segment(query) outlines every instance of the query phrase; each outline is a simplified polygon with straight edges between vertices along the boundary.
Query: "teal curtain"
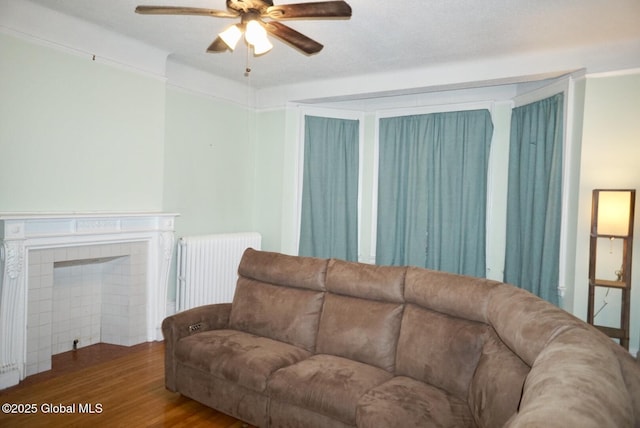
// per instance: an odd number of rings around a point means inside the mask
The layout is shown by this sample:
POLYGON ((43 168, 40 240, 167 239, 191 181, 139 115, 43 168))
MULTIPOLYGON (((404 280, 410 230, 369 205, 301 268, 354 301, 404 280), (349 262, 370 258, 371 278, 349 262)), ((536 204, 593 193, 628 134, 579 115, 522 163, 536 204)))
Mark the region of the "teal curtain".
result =
POLYGON ((301 222, 299 255, 327 258, 331 257, 354 261, 358 260, 358 215, 359 121, 311 116, 305 116, 304 160, 301 222))
POLYGON ((486 198, 488 162, 493 126, 489 110, 475 110, 388 118, 380 120, 379 157, 378 209, 376 252, 376 263, 386 265, 413 265, 462 274, 485 277, 486 198))
POLYGON ((561 214, 563 131, 563 117, 564 97, 562 93, 549 98, 513 109, 511 122, 508 185, 506 251, 504 275, 504 281, 521 287, 557 305, 559 300, 558 296, 561 214))

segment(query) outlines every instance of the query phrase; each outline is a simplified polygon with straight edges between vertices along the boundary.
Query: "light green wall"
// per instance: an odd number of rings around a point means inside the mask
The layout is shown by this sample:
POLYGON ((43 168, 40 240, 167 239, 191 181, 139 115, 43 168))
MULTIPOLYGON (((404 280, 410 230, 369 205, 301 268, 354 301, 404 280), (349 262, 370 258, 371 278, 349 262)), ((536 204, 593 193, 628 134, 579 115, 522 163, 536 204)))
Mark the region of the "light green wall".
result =
POLYGON ((165 92, 162 80, 117 68, 64 52, 26 42, 4 34, 0 35, 0 211, 126 211, 162 209, 165 92))
MULTIPOLYGON (((576 278, 574 302, 574 314, 586 320, 588 289, 589 234, 591 211, 591 191, 597 188, 634 188, 640 192, 640 71, 632 74, 588 78, 586 85, 585 107, 582 146, 576 264, 576 278)), ((640 327, 640 238, 640 194, 637 194, 635 223, 636 237, 634 241, 633 252, 631 321, 630 349, 637 351, 639 347, 640 327)), ((619 318, 619 305, 610 293, 609 303, 596 319, 597 324, 614 324, 619 318)), ((596 310, 601 306, 603 294, 599 293, 596 303, 596 310)))
MULTIPOLYGON (((165 80, 109 64, 99 63, 72 53, 35 44, 0 33, 0 207, 0 211, 16 212, 85 211, 165 211, 181 213, 176 222, 176 236, 210 233, 254 230, 255 116, 255 111, 219 99, 191 93, 167 85, 165 80)), ((168 296, 175 296, 174 268, 168 296)))
POLYGON ((260 231, 262 235, 262 248, 271 251, 280 251, 282 246, 282 210, 284 176, 283 172, 285 163, 284 155, 285 149, 285 128, 286 114, 283 108, 282 110, 257 112, 256 127, 257 131, 255 149, 256 162, 254 180, 254 215, 253 222, 255 229, 260 231))
POLYGON ((253 231, 253 179, 255 156, 252 135, 254 112, 226 101, 167 86, 167 94, 165 131, 164 194, 164 211, 181 213, 176 222, 176 236, 181 236, 212 233, 253 231))
MULTIPOLYGON (((176 221, 176 237, 216 233, 242 232, 257 230, 252 222, 255 204, 254 199, 254 174, 256 154, 254 148, 254 112, 229 102, 188 91, 168 85, 166 92, 164 184, 164 211, 180 213, 176 221)), ((170 274, 168 294, 170 300, 174 300, 176 287, 175 276, 176 270, 174 258, 170 274)))

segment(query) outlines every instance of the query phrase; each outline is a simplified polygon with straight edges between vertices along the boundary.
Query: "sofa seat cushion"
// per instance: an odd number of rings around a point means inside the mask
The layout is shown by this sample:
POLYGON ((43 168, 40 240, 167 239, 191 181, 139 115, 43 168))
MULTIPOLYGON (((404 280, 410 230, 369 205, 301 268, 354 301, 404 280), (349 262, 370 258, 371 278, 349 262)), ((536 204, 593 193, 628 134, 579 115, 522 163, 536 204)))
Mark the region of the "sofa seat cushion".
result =
POLYGON ((391 379, 392 375, 388 372, 379 368, 362 363, 331 355, 319 354, 291 366, 279 370, 273 374, 268 384, 269 393, 272 399, 294 405, 341 421, 349 425, 355 425, 355 410, 359 399, 370 389, 391 379))
POLYGON ((359 400, 356 417, 357 426, 368 427, 454 427, 458 428, 467 427, 475 427, 474 420, 467 403, 438 388, 408 377, 398 376, 370 390, 359 400))
POLYGON ((178 363, 203 371, 221 379, 236 383, 248 389, 258 392, 265 391, 267 380, 272 373, 281 368, 295 363, 310 356, 310 352, 294 346, 267 338, 233 330, 213 330, 195 334, 182 339, 177 343, 175 353, 178 363))

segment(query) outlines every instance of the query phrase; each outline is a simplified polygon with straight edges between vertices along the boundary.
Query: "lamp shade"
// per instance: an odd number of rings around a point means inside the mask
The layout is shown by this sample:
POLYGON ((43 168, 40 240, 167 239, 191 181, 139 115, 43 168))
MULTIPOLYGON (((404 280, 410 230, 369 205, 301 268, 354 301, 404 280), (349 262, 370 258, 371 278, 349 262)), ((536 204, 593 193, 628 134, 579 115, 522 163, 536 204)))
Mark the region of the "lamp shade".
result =
POLYGON ((219 36, 231 50, 234 50, 238 42, 242 35, 242 30, 236 25, 232 25, 223 32, 219 34, 219 36))
POLYGON ((255 46, 264 44, 267 39, 267 35, 266 31, 258 21, 254 20, 250 20, 246 25, 245 38, 248 43, 255 46))
POLYGON ((265 39, 257 44, 254 44, 254 54, 256 55, 260 55, 265 53, 271 50, 273 47, 272 43, 265 37, 265 39))
POLYGON ((626 236, 629 232, 629 227, 631 207, 631 192, 623 190, 598 190, 597 231, 597 235, 614 236, 626 236))

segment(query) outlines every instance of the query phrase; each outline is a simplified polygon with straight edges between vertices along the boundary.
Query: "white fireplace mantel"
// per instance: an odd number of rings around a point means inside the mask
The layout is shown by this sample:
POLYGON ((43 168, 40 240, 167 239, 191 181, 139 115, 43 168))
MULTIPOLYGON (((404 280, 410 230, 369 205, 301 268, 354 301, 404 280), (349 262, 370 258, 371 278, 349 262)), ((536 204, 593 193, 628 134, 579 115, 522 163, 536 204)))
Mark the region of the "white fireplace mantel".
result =
POLYGON ((37 249, 68 247, 112 243, 147 242, 147 341, 161 340, 161 324, 166 311, 168 275, 175 241, 174 233, 175 213, 146 212, 124 213, 92 213, 0 213, 0 389, 17 384, 26 374, 27 291, 29 251, 37 249))

